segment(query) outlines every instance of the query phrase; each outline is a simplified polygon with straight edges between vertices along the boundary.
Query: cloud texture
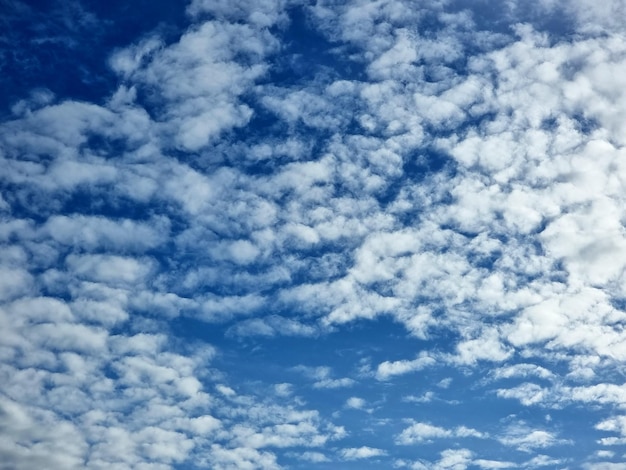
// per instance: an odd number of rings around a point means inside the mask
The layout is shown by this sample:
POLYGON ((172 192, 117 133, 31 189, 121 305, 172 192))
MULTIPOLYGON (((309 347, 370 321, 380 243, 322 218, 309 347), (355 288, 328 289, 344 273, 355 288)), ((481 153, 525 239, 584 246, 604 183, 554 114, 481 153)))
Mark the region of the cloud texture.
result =
MULTIPOLYGON (((420 6, 401 0, 301 2, 297 0, 193 1, 180 9, 181 21, 169 26, 148 23, 125 44, 112 46, 95 33, 116 22, 78 3, 49 17, 19 2, 10 2, 6 23, 19 26, 19 14, 38 20, 37 41, 71 52, 98 43, 100 95, 74 96, 44 74, 34 86, 31 75, 2 115, 0 126, 0 457, 0 468, 98 469, 465 468, 618 468, 626 451, 626 389, 621 368, 626 355, 626 86, 626 48, 623 1, 456 2, 432 0, 420 6)), ((17 28, 2 41, 2 60, 28 55, 17 28)), ((93 67, 75 52, 76 69, 93 67)))

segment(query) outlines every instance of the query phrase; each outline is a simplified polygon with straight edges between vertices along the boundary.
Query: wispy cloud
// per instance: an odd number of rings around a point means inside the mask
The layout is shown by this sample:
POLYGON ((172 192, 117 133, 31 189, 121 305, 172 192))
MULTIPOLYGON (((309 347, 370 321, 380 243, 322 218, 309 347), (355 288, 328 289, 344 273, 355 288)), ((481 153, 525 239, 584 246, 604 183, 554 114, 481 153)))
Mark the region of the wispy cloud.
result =
POLYGON ((433 425, 428 423, 416 422, 403 430, 396 438, 396 443, 402 445, 411 445, 424 442, 429 442, 434 439, 453 438, 466 438, 471 437, 484 439, 489 436, 474 429, 463 426, 452 429, 448 429, 433 425))

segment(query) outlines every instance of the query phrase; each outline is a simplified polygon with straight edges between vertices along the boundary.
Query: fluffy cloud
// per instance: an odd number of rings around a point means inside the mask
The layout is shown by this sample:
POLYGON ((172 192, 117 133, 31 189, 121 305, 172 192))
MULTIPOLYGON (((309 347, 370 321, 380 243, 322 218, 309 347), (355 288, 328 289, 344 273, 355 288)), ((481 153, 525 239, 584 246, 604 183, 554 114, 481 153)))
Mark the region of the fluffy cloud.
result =
MULTIPOLYGON (((533 412, 540 408, 595 407, 603 414, 594 431, 615 433, 598 439, 598 445, 623 445, 623 417, 613 410, 626 407, 626 395, 617 372, 626 355, 624 296, 626 241, 623 226, 626 93, 621 79, 626 69, 622 1, 553 0, 459 7, 458 2, 433 1, 418 8, 403 0, 331 2, 191 0, 182 30, 157 29, 103 54, 117 83, 102 99, 58 96, 48 90, 25 90, 0 122, 0 326, 0 407, 6 417, 0 453, 10 467, 171 468, 180 465, 217 468, 281 468, 289 458, 316 464, 338 459, 390 459, 391 449, 340 446, 347 431, 327 418, 345 419, 357 434, 385 428, 403 446, 445 439, 481 438, 521 453, 505 461, 467 449, 448 449, 419 461, 397 460, 407 468, 502 468, 564 465, 565 460, 536 453, 571 442, 556 431, 533 425, 490 425, 488 434, 461 423, 434 426, 431 415, 414 416, 405 429, 397 427, 396 394, 420 413, 440 400, 458 404, 473 393, 533 412), (280 347, 317 340, 313 355, 286 354, 280 347), (484 26, 492 7, 503 15, 494 25, 484 26), (383 324, 400 327, 409 347, 400 349, 399 334, 383 324), (291 384, 294 369, 311 385, 291 384), (258 372, 269 356, 281 364, 258 372), (412 389, 394 389, 404 375, 412 389), (417 391, 413 371, 427 384, 417 391), (365 426, 349 421, 367 413, 365 426), (333 403, 318 398, 331 389, 333 403), (438 397, 427 388, 440 382, 438 397)), ((70 14, 58 38, 47 22, 36 44, 62 43, 89 24, 101 32, 98 20, 73 1, 83 22, 70 14)), ((26 14, 34 9, 13 1, 10 7, 26 14)), ((17 43, 14 57, 25 55, 17 43)))
POLYGON ((622 416, 618 416, 613 418, 608 419, 601 422, 596 425, 596 429, 603 431, 610 432, 614 432, 618 433, 621 437, 606 437, 601 439, 600 443, 604 445, 618 445, 623 444, 626 440, 626 417, 622 416))
POLYGON ((519 450, 525 452, 530 452, 535 449, 551 447, 556 445, 571 444, 571 442, 565 439, 558 439, 556 434, 545 430, 537 429, 532 429, 528 427, 523 423, 517 423, 508 427, 505 434, 499 437, 500 442, 507 446, 514 447, 519 450))
POLYGON ((386 454, 385 450, 364 446, 357 448, 350 448, 342 449, 340 452, 341 457, 345 460, 356 460, 373 458, 382 456, 386 454))
POLYGON ((363 409, 367 402, 363 399, 358 397, 351 397, 346 401, 346 405, 348 408, 357 409, 363 409))
POLYGON ((425 368, 436 364, 436 359, 423 352, 415 360, 386 361, 382 362, 377 368, 376 374, 376 378, 380 380, 387 380, 395 376, 421 370, 425 368))

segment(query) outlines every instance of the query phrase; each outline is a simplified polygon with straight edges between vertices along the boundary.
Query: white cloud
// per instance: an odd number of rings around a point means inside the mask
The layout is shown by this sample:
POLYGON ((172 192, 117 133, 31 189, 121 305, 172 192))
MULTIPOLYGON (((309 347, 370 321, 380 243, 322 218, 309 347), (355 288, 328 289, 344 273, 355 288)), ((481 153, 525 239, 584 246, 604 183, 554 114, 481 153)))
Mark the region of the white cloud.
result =
POLYGON ((22 296, 32 290, 34 281, 33 277, 26 270, 19 268, 0 267, 0 300, 7 301, 22 296))
POLYGON ((512 350, 504 346, 500 338, 499 332, 493 329, 488 329, 481 332, 480 336, 474 339, 466 340, 461 342, 457 345, 458 357, 458 361, 464 364, 473 363, 479 360, 485 360, 497 362, 501 362, 507 359, 513 354, 512 350))
POLYGON ((473 464, 481 468, 486 469, 514 468, 518 467, 516 464, 511 462, 491 460, 481 459, 473 460, 473 464))
POLYGON ((572 400, 585 403, 614 404, 622 408, 626 407, 626 386, 609 383, 599 383, 594 385, 575 387, 567 387, 562 390, 564 395, 572 400))
POLYGON ((201 0, 192 0, 187 9, 188 14, 195 16, 199 16, 203 14, 211 14, 216 16, 221 19, 227 19, 233 21, 243 21, 256 27, 261 28, 266 28, 288 20, 284 10, 290 2, 282 0, 269 0, 255 1, 247 0, 241 1, 234 5, 232 3, 222 0, 215 1, 201 0))
POLYGON ((77 277, 91 281, 97 281, 107 283, 114 285, 131 285, 143 281, 149 273, 152 268, 151 260, 147 259, 142 259, 138 260, 134 258, 111 255, 69 255, 66 260, 68 267, 75 273, 77 277))
POLYGON ((277 470, 281 468, 276 461, 275 455, 269 452, 258 451, 257 449, 241 448, 242 447, 232 448, 226 448, 218 444, 211 445, 209 457, 205 461, 217 470, 234 470, 244 468, 261 468, 265 470, 277 470))
POLYGON ((70 350, 82 352, 95 352, 105 349, 108 332, 102 329, 90 327, 85 325, 68 323, 42 323, 44 324, 34 325, 27 334, 35 342, 40 345, 45 347, 63 350, 70 350))
POLYGON ((596 455, 600 458, 611 458, 615 457, 615 453, 612 451, 604 450, 600 450, 596 452, 596 455))
POLYGON ((396 438, 396 443, 402 445, 411 445, 423 442, 429 442, 434 439, 457 438, 465 438, 469 437, 480 438, 486 438, 487 435, 474 429, 462 426, 452 429, 448 429, 422 422, 416 422, 401 432, 396 438))
POLYGON ((585 469, 594 470, 618 470, 623 467, 623 463, 603 462, 597 462, 595 463, 586 463, 584 466, 585 469))
POLYGON ((281 383, 274 386, 275 392, 277 396, 290 396, 292 393, 292 384, 288 383, 281 383))
POLYGON ((611 0, 606 2, 601 5, 595 5, 587 0, 578 0, 573 2, 557 2, 558 5, 554 5, 553 8, 563 7, 574 14, 579 30, 592 33, 600 34, 607 31, 623 31, 623 24, 615 20, 622 14, 626 12, 626 7, 622 0, 611 0))
POLYGON ((217 384, 216 387, 217 391, 223 395, 227 397, 234 397, 237 393, 231 388, 222 384, 217 384))
POLYGON ((435 464, 435 468, 438 469, 465 470, 470 463, 472 454, 470 450, 465 449, 451 450, 446 450, 441 453, 441 459, 435 464))
POLYGON ((529 428, 522 423, 509 426, 505 434, 498 437, 499 441, 506 446, 514 447, 518 450, 525 452, 531 452, 537 449, 552 447, 556 445, 571 444, 573 443, 565 439, 559 439, 555 433, 543 430, 529 428))
POLYGON ((449 388, 453 380, 453 379, 449 377, 441 380, 437 385, 439 387, 445 389, 449 388))
MULTIPOLYGON (((266 30, 256 30, 249 25, 216 21, 207 21, 192 28, 183 35, 178 42, 165 48, 158 48, 158 42, 153 40, 117 52, 111 60, 113 69, 145 87, 153 87, 159 90, 164 109, 161 129, 165 137, 174 141, 177 147, 185 150, 196 151, 214 141, 222 132, 246 125, 254 112, 250 107, 239 101, 238 97, 265 73, 267 67, 263 62, 264 57, 277 47, 276 39, 266 30), (247 66, 237 61, 237 56, 244 56, 253 63, 247 66)), ((199 2, 191 9, 199 11, 199 2)))
POLYGON ((313 387, 320 389, 333 389, 353 386, 356 382, 352 379, 348 377, 337 378, 333 378, 331 368, 326 366, 312 367, 300 365, 294 368, 298 371, 309 377, 313 382, 313 387))
POLYGON ((508 468, 496 465, 506 465, 506 462, 502 462, 480 459, 472 460, 473 454, 469 449, 447 449, 440 453, 441 458, 435 462, 428 462, 424 460, 414 461, 416 462, 397 461, 395 466, 402 467, 408 467, 414 470, 436 469, 437 470, 451 469, 456 470, 464 470, 470 466, 476 466, 480 468, 508 468))
POLYGON ((540 454, 526 462, 525 465, 532 468, 557 465, 561 465, 565 463, 565 459, 555 459, 545 455, 540 454))
POLYGON ((324 453, 307 451, 297 456, 302 460, 307 461, 314 463, 323 463, 328 462, 331 460, 323 454, 324 453))
POLYGON ((274 452, 256 450, 260 447, 321 446, 329 440, 342 438, 346 431, 321 419, 316 411, 300 410, 296 401, 283 394, 279 405, 251 396, 241 396, 233 389, 219 383, 215 385, 220 394, 210 395, 205 391, 206 381, 199 373, 216 354, 211 347, 194 349, 186 356, 175 353, 167 335, 141 333, 136 335, 112 334, 104 328, 84 324, 73 312, 75 306, 59 300, 43 297, 16 301, 0 312, 0 320, 6 327, 2 342, 3 358, 7 348, 27 352, 28 363, 13 359, 0 367, 4 397, 0 406, 11 419, 5 423, 7 435, 12 436, 3 446, 4 458, 19 465, 42 465, 51 468, 112 468, 148 465, 158 468, 170 468, 174 464, 189 460, 202 464, 202 459, 215 468, 239 468, 254 463, 267 466, 277 465, 274 452), (253 416, 243 428, 237 417, 253 416))
POLYGON ((540 403, 546 399, 548 395, 548 390, 534 383, 525 383, 515 387, 506 389, 497 389, 497 395, 504 398, 514 398, 519 400, 523 405, 528 406, 540 403))
MULTIPOLYGON (((462 368, 470 381, 486 360, 497 364, 490 377, 501 382, 488 400, 515 398, 524 406, 626 408, 624 388, 612 374, 626 357, 623 308, 626 247, 623 227, 626 94, 621 78, 626 70, 622 0, 604 2, 540 0, 540 14, 557 15, 566 29, 573 18, 576 34, 566 38, 518 23, 513 34, 479 31, 480 11, 454 11, 455 2, 435 1, 418 9, 402 0, 330 2, 192 0, 187 8, 189 28, 165 39, 156 32, 112 54, 108 65, 123 83, 99 104, 59 98, 44 89, 17 103, 0 127, 3 193, 0 197, 0 307, 3 407, 9 419, 2 451, 11 465, 58 468, 167 468, 182 462, 214 468, 279 468, 284 447, 316 446, 320 449, 302 454, 305 461, 328 462, 326 443, 345 434, 311 410, 300 409, 304 402, 282 378, 272 376, 268 396, 241 395, 233 377, 213 364, 215 348, 180 343, 179 331, 197 320, 214 323, 210 331, 227 331, 228 351, 263 351, 264 339, 290 335, 309 339, 330 332, 347 333, 350 323, 383 317, 403 326, 423 352, 401 361, 389 344, 374 338, 376 371, 359 379, 385 381, 427 368, 462 368), (276 83, 272 80, 300 60, 288 44, 289 15, 297 11, 328 54, 314 72, 276 83), (505 389, 511 378, 525 382, 505 389)), ((353 378, 338 376, 329 367, 299 367, 312 386, 306 393, 354 387, 336 403, 360 410, 373 401, 353 378)), ((395 437, 402 444, 488 435, 455 423, 446 428, 415 421, 395 437)), ((550 430, 519 428, 499 436, 502 444, 528 453, 568 442, 550 430)), ((415 468, 509 468, 513 463, 478 457, 468 449, 449 449, 435 463, 405 462, 415 468)), ((623 445, 621 416, 609 416, 596 429, 616 434, 601 438, 600 445, 623 445)), ((387 457, 385 448, 356 447, 337 451, 343 459, 387 457)), ((520 466, 565 465, 562 460, 538 455, 520 466)), ((433 392, 410 395, 404 400, 424 404, 435 401, 433 392)), ((504 6, 511 16, 527 14, 519 1, 504 6)), ((444 378, 442 395, 460 397, 444 378)))
POLYGON ((102 217, 72 216, 52 216, 42 228, 42 233, 63 244, 83 248, 90 251, 100 249, 105 249, 113 251, 144 251, 156 247, 165 242, 169 231, 168 220, 163 218, 144 223, 128 220, 115 221, 102 217))
POLYGON ((602 421, 595 426, 595 428, 602 431, 618 433, 620 437, 613 437, 615 436, 600 438, 599 443, 607 446, 616 445, 621 445, 626 443, 626 416, 616 416, 602 421))
POLYGON ((316 381, 313 385, 314 388, 328 389, 332 389, 348 387, 352 386, 355 382, 353 379, 345 377, 345 378, 334 379, 326 378, 316 381))
POLYGON ((433 391, 429 391, 422 394, 424 395, 418 396, 410 395, 403 398, 403 402, 404 401, 411 403, 427 403, 432 402, 434 398, 435 400, 435 395, 433 391))
POLYGON ((363 398, 355 397, 351 397, 346 401, 346 405, 348 408, 357 409, 362 409, 366 406, 366 402, 363 398))
POLYGON ((355 448, 346 448, 341 450, 340 453, 341 457, 345 460, 356 460, 373 458, 382 456, 386 455, 386 451, 376 448, 365 446, 355 448))
POLYGON ((4 428, 11 432, 11 439, 2 439, 1 449, 6 463, 17 462, 21 466, 42 466, 52 468, 77 468, 82 465, 87 445, 84 438, 76 427, 69 422, 60 420, 52 412, 31 407, 21 404, 3 396, 0 400, 0 405, 4 418, 4 428), (16 444, 21 441, 21 445, 16 444))
POLYGON ((398 444, 409 445, 424 441, 428 441, 434 438, 446 438, 453 435, 452 431, 436 426, 431 425, 427 423, 416 423, 405 429, 398 435, 397 440, 398 444))
POLYGON ((265 299, 258 295, 250 294, 243 296, 209 296, 205 299, 197 299, 202 301, 200 307, 200 313, 198 317, 207 322, 216 322, 225 321, 237 316, 244 315, 248 315, 252 312, 259 310, 265 304, 265 299))
POLYGON ((543 367, 533 364, 528 364, 520 363, 514 365, 502 367, 495 370, 493 373, 494 379, 504 379, 517 377, 526 378, 533 376, 549 380, 554 378, 555 374, 543 367))
POLYGON ((395 361, 393 362, 385 361, 377 366, 376 377, 379 380, 388 380, 394 376, 406 374, 412 372, 421 370, 425 368, 436 364, 436 359, 425 353, 421 353, 416 359, 395 361))

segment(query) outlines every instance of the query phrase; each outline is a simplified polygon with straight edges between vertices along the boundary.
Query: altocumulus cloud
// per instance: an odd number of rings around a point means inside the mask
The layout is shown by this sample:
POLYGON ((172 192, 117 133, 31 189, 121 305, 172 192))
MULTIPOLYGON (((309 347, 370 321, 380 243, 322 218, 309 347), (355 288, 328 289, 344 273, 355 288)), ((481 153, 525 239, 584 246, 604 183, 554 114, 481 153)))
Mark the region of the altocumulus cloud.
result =
POLYGON ((621 468, 626 440, 626 391, 621 372, 626 353, 626 238, 624 227, 626 200, 626 44, 625 1, 543 0, 499 2, 413 1, 192 0, 183 6, 157 0, 148 12, 137 5, 104 9, 79 0, 36 6, 17 0, 7 4, 0 53, 6 97, 0 103, 0 468, 103 469, 429 468, 621 468))

